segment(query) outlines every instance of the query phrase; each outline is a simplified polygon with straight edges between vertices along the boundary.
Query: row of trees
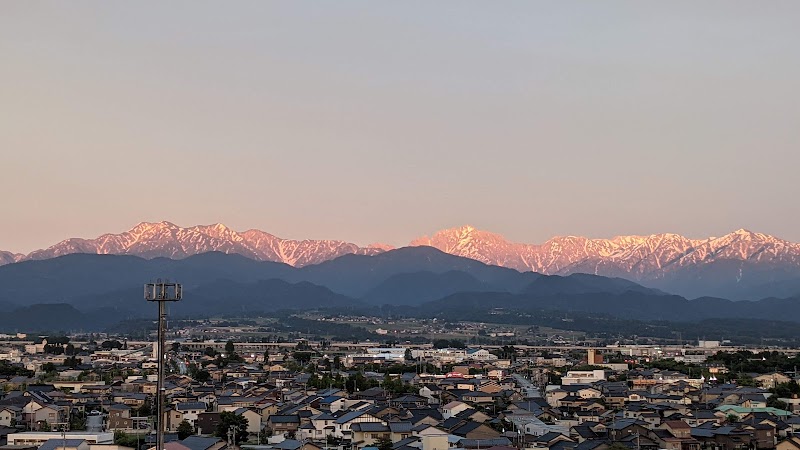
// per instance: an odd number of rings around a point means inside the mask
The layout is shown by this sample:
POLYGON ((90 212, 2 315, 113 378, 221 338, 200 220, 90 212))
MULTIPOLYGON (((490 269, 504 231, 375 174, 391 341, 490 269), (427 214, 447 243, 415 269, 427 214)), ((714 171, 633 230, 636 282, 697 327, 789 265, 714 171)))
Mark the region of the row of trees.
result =
MULTIPOLYGON (((235 438, 237 442, 242 442, 247 440, 249 436, 247 429, 248 425, 248 421, 244 416, 238 415, 232 412, 222 412, 220 415, 220 421, 214 431, 214 435, 228 442, 229 436, 229 431, 235 430, 235 438)), ((130 435, 118 430, 114 436, 114 440, 115 444, 122 446, 137 448, 141 438, 137 435, 130 435)), ((196 430, 192 424, 185 420, 178 425, 177 430, 178 438, 182 440, 194 434, 196 430)))
POLYGON ((307 383, 307 387, 318 389, 334 388, 341 389, 345 389, 350 393, 361 391, 376 387, 381 387, 389 392, 393 394, 415 393, 417 389, 412 385, 403 382, 400 378, 390 376, 387 372, 381 381, 371 378, 367 378, 362 372, 358 372, 345 377, 338 373, 334 375, 327 373, 320 375, 316 374, 312 374, 307 383))

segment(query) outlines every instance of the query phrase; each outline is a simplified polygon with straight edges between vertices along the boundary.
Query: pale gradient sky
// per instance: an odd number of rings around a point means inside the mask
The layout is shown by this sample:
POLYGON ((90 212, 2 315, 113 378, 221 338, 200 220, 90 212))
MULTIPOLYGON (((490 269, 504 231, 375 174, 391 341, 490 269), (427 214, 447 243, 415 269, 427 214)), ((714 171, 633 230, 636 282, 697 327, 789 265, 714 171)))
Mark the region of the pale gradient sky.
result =
POLYGON ((338 238, 363 244, 375 241, 402 244, 417 236, 468 223, 525 242, 541 242, 554 235, 577 234, 598 237, 675 231, 693 237, 719 235, 743 227, 800 242, 800 25, 800 2, 790 1, 374 2, 23 1, 0 1, 0 249, 27 253, 69 237, 94 237, 105 232, 121 232, 141 221, 169 220, 183 226, 222 222, 236 229, 259 228, 285 238, 338 238))

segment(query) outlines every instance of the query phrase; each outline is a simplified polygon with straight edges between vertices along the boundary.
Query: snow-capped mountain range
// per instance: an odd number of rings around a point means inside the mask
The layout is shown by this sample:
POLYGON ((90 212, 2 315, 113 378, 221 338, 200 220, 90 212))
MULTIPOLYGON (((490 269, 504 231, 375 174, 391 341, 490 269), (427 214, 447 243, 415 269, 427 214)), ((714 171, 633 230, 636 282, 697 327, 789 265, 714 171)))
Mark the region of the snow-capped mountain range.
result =
MULTIPOLYGON (((741 229, 723 236, 704 239, 691 239, 675 234, 659 234, 647 236, 622 236, 609 239, 593 239, 575 236, 554 237, 541 245, 509 242, 502 235, 476 229, 472 225, 444 230, 412 241, 409 246, 431 246, 447 253, 517 270, 562 275, 574 273, 586 273, 627 278, 650 286, 664 288, 677 276, 685 286, 686 282, 707 283, 724 276, 727 281, 737 282, 755 272, 761 274, 756 279, 750 278, 750 286, 800 277, 800 245, 770 236, 741 229)), ((373 255, 388 251, 391 247, 377 244, 363 247, 347 242, 332 240, 286 240, 259 230, 235 231, 221 224, 184 228, 168 222, 140 224, 122 234, 106 234, 94 239, 68 239, 48 248, 25 255, 0 252, 0 265, 21 261, 46 259, 72 253, 125 254, 147 258, 164 257, 175 259, 212 251, 237 254, 256 260, 281 262, 297 267, 316 264, 347 254, 373 255)), ((684 295, 703 293, 702 289, 697 292, 684 290, 684 295)))
POLYGON ((632 277, 637 279, 658 278, 659 274, 689 266, 696 266, 724 260, 800 266, 800 245, 763 234, 741 229, 723 236, 704 239, 691 239, 675 234, 658 234, 647 236, 621 236, 610 239, 592 239, 576 236, 555 237, 540 245, 509 242, 500 235, 465 226, 441 231, 431 236, 415 240, 410 244, 433 246, 447 253, 471 258, 490 264, 512 268, 522 271, 532 271, 548 274, 591 273, 595 274, 632 277))
POLYGON ((46 249, 35 251, 17 260, 36 260, 47 259, 74 253, 134 255, 146 258, 164 257, 178 259, 197 254, 214 251, 232 254, 238 254, 255 260, 280 262, 299 267, 318 263, 351 253, 368 255, 383 252, 384 248, 377 246, 360 247, 354 244, 332 240, 290 240, 282 239, 265 232, 253 229, 242 232, 235 231, 221 224, 183 228, 169 222, 164 221, 156 223, 141 223, 130 230, 119 234, 105 234, 95 239, 84 239, 76 238, 68 239, 46 249))
POLYGON ((489 264, 552 275, 566 275, 574 273, 586 273, 604 276, 625 278, 647 286, 690 297, 717 296, 735 299, 754 299, 769 296, 794 296, 800 294, 800 245, 768 235, 740 229, 720 237, 693 239, 669 233, 646 236, 621 236, 610 239, 593 239, 576 236, 555 237, 540 245, 509 242, 500 235, 465 226, 441 231, 431 236, 414 240, 410 245, 426 245, 435 247, 445 252, 478 260, 489 264))

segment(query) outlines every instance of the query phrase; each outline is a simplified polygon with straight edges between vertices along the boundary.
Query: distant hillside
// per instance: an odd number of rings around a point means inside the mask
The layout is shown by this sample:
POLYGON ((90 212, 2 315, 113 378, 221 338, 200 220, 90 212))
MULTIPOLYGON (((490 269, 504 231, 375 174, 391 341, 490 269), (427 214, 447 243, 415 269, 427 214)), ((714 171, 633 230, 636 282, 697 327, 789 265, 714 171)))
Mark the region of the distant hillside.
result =
POLYGON ((457 271, 450 271, 442 273, 424 272, 403 273, 391 276, 370 290, 362 297, 364 301, 373 304, 417 305, 461 292, 505 291, 505 286, 486 283, 480 281, 468 273, 457 271))
POLYGON ((757 301, 733 301, 707 297, 694 300, 688 300, 679 296, 634 291, 578 293, 572 292, 553 292, 549 289, 540 293, 530 292, 522 294, 470 292, 454 294, 445 298, 420 305, 414 313, 420 317, 474 317, 479 314, 490 314, 496 309, 527 312, 550 311, 579 312, 601 314, 622 319, 639 320, 653 320, 679 322, 691 322, 706 319, 755 319, 800 322, 800 297, 781 299, 770 298, 757 301))
POLYGON ((89 313, 79 311, 74 306, 66 304, 38 304, 7 311, 0 315, 0 330, 7 332, 61 331, 65 332, 83 330, 100 330, 121 320, 105 310, 99 310, 89 313))
MULTIPOLYGON (((499 234, 477 229, 469 225, 444 230, 412 240, 410 247, 432 247, 450 255, 522 272, 533 272, 550 275, 590 274, 630 280, 645 286, 691 298, 706 296, 751 300, 766 297, 800 295, 800 244, 765 234, 741 229, 716 237, 693 239, 673 233, 663 233, 644 236, 619 236, 609 239, 595 239, 579 236, 556 236, 540 244, 511 242, 499 234)), ((299 268, 324 266, 307 272, 309 280, 350 296, 360 297, 376 284, 372 277, 359 287, 352 280, 340 285, 323 263, 344 258, 347 263, 355 266, 358 256, 378 256, 387 252, 394 268, 402 264, 403 253, 393 253, 390 246, 377 244, 364 246, 337 240, 283 239, 261 230, 235 231, 222 224, 183 227, 164 221, 154 223, 143 222, 124 232, 103 235, 93 239, 70 238, 46 248, 25 255, 0 251, 0 265, 12 265, 20 261, 41 260, 76 254, 131 255, 149 259, 161 258, 182 259, 210 252, 240 255, 251 260, 280 263, 299 268)), ((496 283, 466 269, 463 262, 447 268, 448 262, 437 254, 429 265, 414 259, 415 267, 407 267, 404 272, 424 271, 436 273, 454 270, 471 274, 483 283, 496 283)), ((379 262, 372 262, 375 268, 380 271, 379 262)))
POLYGON ((2 324, 15 330, 26 323, 37 329, 53 324, 54 314, 60 315, 64 327, 98 326, 110 322, 154 316, 154 307, 142 299, 142 284, 157 278, 168 278, 184 283, 185 301, 169 306, 173 317, 188 316, 197 317, 221 314, 262 314, 278 310, 351 309, 373 312, 372 307, 386 305, 408 305, 420 317, 486 317, 494 309, 535 312, 544 311, 584 312, 631 320, 654 320, 686 322, 709 318, 784 320, 800 322, 800 300, 796 297, 734 302, 711 297, 689 300, 622 279, 583 274, 550 276, 487 265, 475 260, 451 255, 430 247, 413 247, 387 251, 376 256, 348 255, 320 264, 298 268, 280 263, 255 261, 238 255, 208 253, 177 260, 162 258, 147 259, 131 256, 77 254, 39 261, 26 261, 0 267, 0 306, 10 313, 2 324), (40 304, 60 304, 49 309, 40 304))
POLYGON ((328 287, 334 291, 355 297, 365 296, 369 291, 395 275, 423 272, 438 274, 455 271, 467 274, 481 283, 513 292, 518 291, 542 275, 530 272, 521 273, 515 270, 489 265, 471 259, 451 255, 430 247, 408 247, 389 251, 374 256, 348 255, 316 265, 304 267, 297 272, 296 276, 300 279, 328 287))

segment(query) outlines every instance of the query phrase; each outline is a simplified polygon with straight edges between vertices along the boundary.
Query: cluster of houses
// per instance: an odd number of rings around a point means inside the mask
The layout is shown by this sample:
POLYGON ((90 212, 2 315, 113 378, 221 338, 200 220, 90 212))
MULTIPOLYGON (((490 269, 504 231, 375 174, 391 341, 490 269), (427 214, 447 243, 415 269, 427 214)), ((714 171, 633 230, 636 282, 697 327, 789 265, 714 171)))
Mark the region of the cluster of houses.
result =
MULTIPOLYGON (((755 378, 761 387, 745 387, 673 371, 629 367, 626 363, 560 373, 557 384, 546 383, 554 366, 565 366, 566 358, 550 356, 536 360, 503 360, 481 348, 461 351, 425 349, 411 354, 416 361, 437 355, 460 362, 448 374, 359 372, 366 380, 373 379, 378 386, 362 389, 352 386, 320 386, 307 371, 291 370, 290 354, 217 365, 209 355, 204 362, 205 375, 201 381, 177 370, 166 378, 167 409, 164 419, 168 435, 168 450, 217 450, 225 446, 292 449, 336 448, 354 450, 385 446, 390 441, 394 450, 492 449, 613 450, 742 450, 759 449, 800 450, 800 417, 793 412, 800 409, 798 398, 781 399, 787 410, 768 406, 771 387, 791 380, 779 372, 755 378), (246 419, 246 438, 220 434, 219 429, 226 412, 246 419), (179 436, 188 427, 190 436, 179 436)), ((0 380, 4 388, 0 398, 0 444, 15 449, 101 450, 114 445, 114 434, 141 437, 132 446, 139 450, 152 448, 156 385, 151 360, 132 357, 131 351, 107 351, 46 381, 17 375, 0 380), (68 432, 59 432, 61 427, 73 426, 68 432), (107 362, 112 361, 112 376, 107 362)), ((346 360, 355 367, 331 369, 346 378, 359 370, 358 363, 393 365, 405 360, 407 352, 400 348, 368 350, 346 360)))

